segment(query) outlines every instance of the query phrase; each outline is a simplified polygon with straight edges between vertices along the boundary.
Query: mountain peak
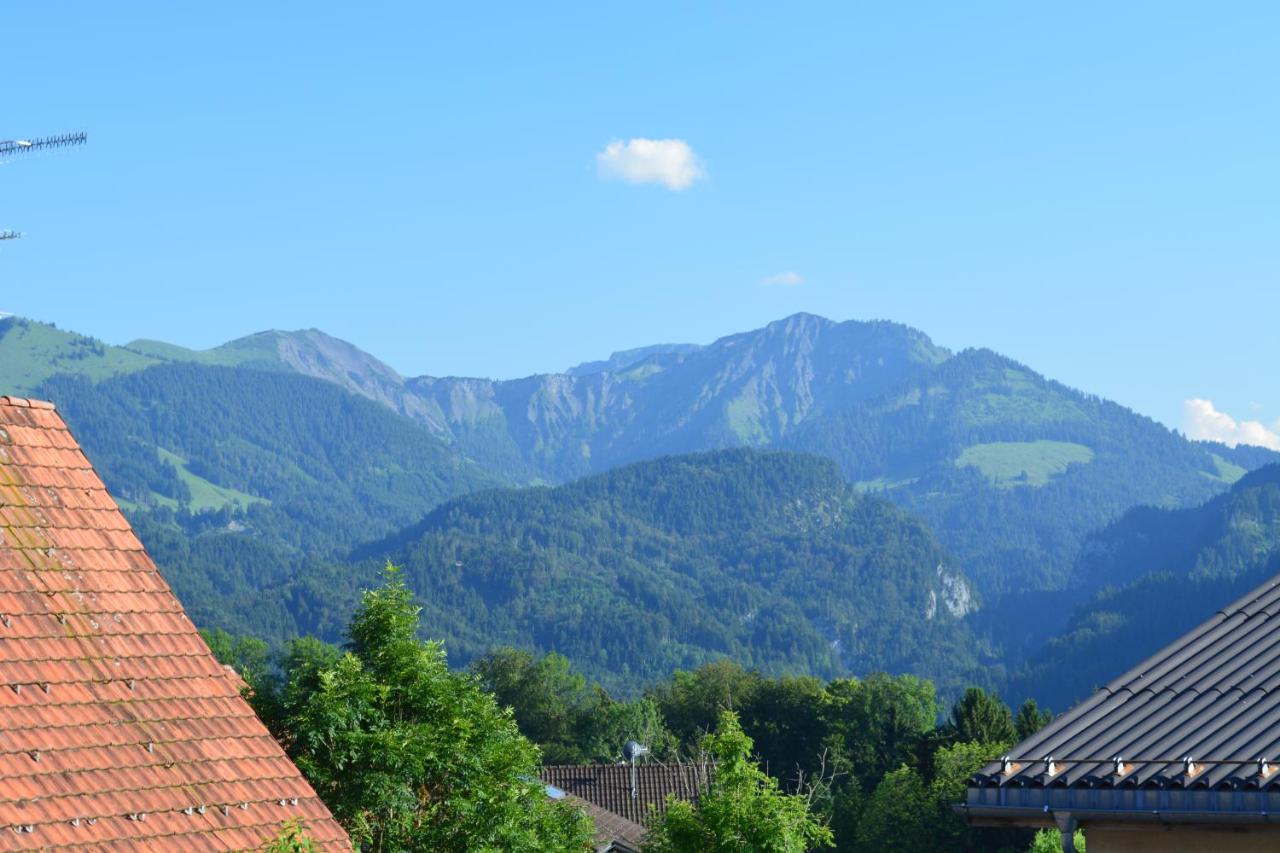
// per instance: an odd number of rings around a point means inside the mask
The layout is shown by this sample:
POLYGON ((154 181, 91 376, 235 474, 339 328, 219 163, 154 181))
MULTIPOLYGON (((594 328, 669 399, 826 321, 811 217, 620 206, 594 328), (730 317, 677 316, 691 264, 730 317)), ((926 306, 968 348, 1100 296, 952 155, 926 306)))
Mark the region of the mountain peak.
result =
POLYGON ((605 372, 615 373, 627 370, 653 357, 668 356, 684 356, 702 349, 702 345, 674 343, 672 344, 659 344, 613 352, 607 360, 584 362, 569 368, 565 371, 567 375, 576 377, 605 372))

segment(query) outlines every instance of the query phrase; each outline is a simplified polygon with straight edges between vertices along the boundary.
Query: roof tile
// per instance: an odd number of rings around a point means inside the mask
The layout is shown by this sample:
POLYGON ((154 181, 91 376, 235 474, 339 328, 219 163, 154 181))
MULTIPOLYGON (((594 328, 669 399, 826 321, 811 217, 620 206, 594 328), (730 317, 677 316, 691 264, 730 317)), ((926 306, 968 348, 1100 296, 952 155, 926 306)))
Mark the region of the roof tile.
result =
POLYGON ((709 764, 681 764, 667 765, 648 761, 635 767, 636 790, 632 797, 632 770, 630 765, 555 765, 544 767, 540 775, 543 782, 638 824, 648 824, 653 814, 665 812, 669 795, 681 800, 695 800, 710 784, 714 771, 709 764))
POLYGON ((284 820, 302 818, 311 837, 325 850, 351 849, 349 839, 241 697, 236 683, 213 657, 51 404, 0 396, 0 850, 50 849, 191 851, 256 849, 275 836, 284 820))

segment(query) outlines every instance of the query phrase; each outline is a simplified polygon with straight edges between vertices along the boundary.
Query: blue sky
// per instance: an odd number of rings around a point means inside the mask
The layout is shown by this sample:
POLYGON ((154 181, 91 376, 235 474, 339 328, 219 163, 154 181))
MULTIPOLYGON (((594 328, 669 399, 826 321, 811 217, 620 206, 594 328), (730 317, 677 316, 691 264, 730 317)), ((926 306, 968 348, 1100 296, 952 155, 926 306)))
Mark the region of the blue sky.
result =
POLYGON ((0 248, 0 307, 119 343, 145 336, 203 348, 263 328, 319 327, 370 350, 406 374, 528 375, 660 340, 704 342, 803 310, 839 319, 890 318, 922 328, 947 347, 991 346, 1053 377, 1182 427, 1186 399, 1212 400, 1212 411, 1278 428, 1280 273, 1280 56, 1275 49, 1280 7, 1269 3, 594 4, 481 4, 221 3, 9 3, 0 26, 0 48, 7 70, 0 139, 86 129, 89 147, 0 165, 0 225, 27 235, 0 248), (680 140, 687 148, 636 149, 635 140, 680 140))

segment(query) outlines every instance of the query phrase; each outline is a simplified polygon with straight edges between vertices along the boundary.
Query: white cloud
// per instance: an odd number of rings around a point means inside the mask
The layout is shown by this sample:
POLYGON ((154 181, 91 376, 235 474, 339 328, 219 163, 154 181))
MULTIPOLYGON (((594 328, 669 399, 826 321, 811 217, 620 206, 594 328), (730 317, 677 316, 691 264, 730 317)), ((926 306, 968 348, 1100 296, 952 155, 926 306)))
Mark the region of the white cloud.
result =
POLYGON ((803 276, 797 272, 793 271, 783 271, 765 277, 760 280, 760 283, 765 286, 784 286, 791 287, 803 284, 805 280, 803 276))
POLYGON ((1280 421, 1269 427, 1258 421, 1238 421, 1226 413, 1217 410, 1211 400, 1197 398, 1184 401, 1184 423, 1186 435, 1193 439, 1217 441, 1234 447, 1239 444, 1256 445, 1280 451, 1280 421))
POLYGON ((707 176, 702 163, 688 143, 679 139, 659 139, 634 138, 626 141, 614 140, 595 156, 601 178, 625 181, 632 184, 659 183, 674 191, 684 190, 707 176))

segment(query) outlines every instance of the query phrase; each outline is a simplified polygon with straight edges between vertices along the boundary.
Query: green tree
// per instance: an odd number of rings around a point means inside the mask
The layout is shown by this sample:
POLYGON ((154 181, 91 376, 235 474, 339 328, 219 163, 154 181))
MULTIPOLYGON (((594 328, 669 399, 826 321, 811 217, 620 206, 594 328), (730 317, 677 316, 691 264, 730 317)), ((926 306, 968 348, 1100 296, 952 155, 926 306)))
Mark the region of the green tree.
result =
POLYGON ((473 667, 485 689, 494 694, 500 705, 511 708, 521 732, 541 748, 545 762, 551 764, 576 763, 582 760, 582 752, 574 742, 574 728, 586 690, 585 678, 573 671, 569 661, 563 655, 552 653, 536 659, 530 652, 509 647, 503 647, 492 651, 474 663, 473 667))
POLYGON ((923 778, 914 768, 905 765, 886 774, 868 798, 858 821, 853 845, 847 847, 860 853, 909 853, 935 849, 934 804, 923 778))
POLYGON ((805 676, 784 676, 776 679, 762 679, 742 703, 740 713, 743 726, 754 742, 758 758, 769 773, 785 782, 811 777, 820 770, 821 761, 833 758, 824 754, 827 746, 828 724, 825 713, 829 698, 824 684, 816 678, 805 676))
POLYGON ((232 667, 245 681, 251 689, 271 689, 271 681, 273 674, 271 650, 267 643, 260 639, 250 636, 235 636, 220 628, 209 630, 201 630, 201 635, 219 662, 232 667))
POLYGON ((777 781, 762 771, 752 759, 753 741, 743 732, 735 712, 723 711, 716 732, 703 738, 703 748, 716 763, 715 777, 711 787, 696 803, 670 800, 667 812, 654 823, 644 849, 652 853, 800 853, 811 848, 830 845, 833 840, 830 830, 811 813, 809 801, 805 797, 787 794, 780 790, 777 781))
POLYGON ((676 750, 677 744, 675 738, 667 729, 657 705, 649 696, 630 701, 616 701, 604 689, 597 686, 590 700, 581 708, 575 727, 575 742, 583 760, 588 762, 611 763, 620 760, 623 745, 629 740, 635 740, 650 748, 652 757, 659 759, 672 755, 676 750))
POLYGON ((1052 714, 1047 710, 1040 709, 1034 698, 1028 698, 1020 706, 1014 720, 1015 731, 1017 740, 1023 740, 1034 734, 1046 725, 1052 720, 1052 714))
POLYGON ((620 760, 624 742, 635 739, 649 747, 654 758, 669 756, 676 746, 674 737, 668 732, 656 703, 650 696, 627 702, 615 700, 605 689, 595 684, 588 690, 584 677, 574 671, 568 659, 554 652, 537 659, 532 653, 505 646, 491 651, 471 665, 485 689, 494 694, 500 706, 510 707, 522 733, 540 747, 544 764, 611 763, 620 760))
MULTIPOLYGON (((1031 845, 1028 849, 1028 853, 1062 853, 1062 838, 1060 830, 1056 828, 1040 829, 1036 834, 1031 845)), ((1076 853, 1086 853, 1086 843, 1085 836, 1082 830, 1076 830, 1073 837, 1076 853)))
POLYGON ((974 829, 953 812, 952 806, 964 800, 968 778, 1004 746, 963 742, 939 748, 931 758, 932 778, 928 778, 915 767, 905 765, 885 775, 867 799, 851 833, 847 830, 839 849, 858 852, 930 850, 936 853, 1005 849, 1002 845, 1010 840, 1008 831, 974 829), (853 844, 846 843, 851 835, 853 844))
POLYGON ((831 742, 839 746, 839 758, 865 790, 871 790, 888 771, 903 764, 914 765, 918 763, 917 750, 924 736, 934 728, 938 715, 938 707, 934 685, 927 680, 908 675, 892 676, 877 672, 863 680, 852 678, 838 679, 829 683, 827 689, 830 700, 826 710, 831 742))
POLYGON ((736 711, 755 691, 761 680, 759 673, 746 671, 740 664, 729 660, 721 660, 706 664, 691 672, 678 670, 670 681, 660 684, 649 692, 657 704, 670 730, 687 746, 695 745, 702 736, 713 728, 723 711, 736 711))
POLYGON ((369 850, 510 851, 584 851, 590 848, 592 826, 582 812, 548 798, 537 778, 538 750, 520 734, 512 717, 482 690, 475 676, 449 672, 442 645, 417 639, 419 612, 395 568, 388 565, 383 587, 366 592, 348 630, 349 651, 334 659, 331 652, 315 644, 295 646, 281 703, 281 724, 291 756, 354 840, 369 850))
POLYGON ((973 742, 1008 745, 1014 741, 1016 735, 1013 717, 1008 707, 997 697, 978 687, 969 687, 952 708, 948 726, 953 739, 960 742, 973 742))
POLYGON ((285 821, 276 837, 263 848, 263 853, 318 853, 318 848, 315 844, 306 834, 301 822, 296 819, 285 821))
POLYGON ((996 849, 997 845, 1010 841, 1010 831, 995 829, 975 829, 953 811, 953 806, 965 800, 969 778, 1008 744, 988 744, 972 742, 962 742, 940 748, 932 758, 932 778, 927 786, 931 807, 921 816, 930 826, 930 833, 934 840, 931 849, 938 851, 971 851, 996 849))

